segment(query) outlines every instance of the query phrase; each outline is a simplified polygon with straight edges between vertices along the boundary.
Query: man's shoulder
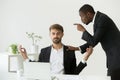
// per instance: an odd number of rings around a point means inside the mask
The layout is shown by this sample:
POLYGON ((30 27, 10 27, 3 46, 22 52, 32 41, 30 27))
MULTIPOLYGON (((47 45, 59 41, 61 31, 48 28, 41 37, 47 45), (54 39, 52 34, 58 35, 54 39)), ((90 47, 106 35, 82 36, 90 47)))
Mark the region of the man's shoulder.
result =
POLYGON ((96 18, 95 19, 95 23, 100 23, 98 24, 104 23, 107 19, 108 21, 108 16, 105 14, 99 11, 97 11, 96 18))
POLYGON ((97 17, 102 18, 108 18, 108 14, 107 16, 106 14, 99 11, 97 11, 97 15, 96 13, 97 17))
POLYGON ((107 15, 105 13, 98 11, 97 10, 97 14, 102 15, 107 15))
POLYGON ((41 48, 41 50, 46 50, 51 48, 51 46, 49 46, 41 48))

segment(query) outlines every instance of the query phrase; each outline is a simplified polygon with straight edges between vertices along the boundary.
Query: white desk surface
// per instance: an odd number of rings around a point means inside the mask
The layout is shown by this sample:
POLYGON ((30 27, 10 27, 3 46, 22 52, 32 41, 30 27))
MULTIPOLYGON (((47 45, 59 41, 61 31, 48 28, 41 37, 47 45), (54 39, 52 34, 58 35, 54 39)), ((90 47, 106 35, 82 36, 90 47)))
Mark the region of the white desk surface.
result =
POLYGON ((110 77, 99 75, 87 75, 89 76, 85 75, 52 75, 58 79, 54 79, 57 80, 110 80, 110 77))

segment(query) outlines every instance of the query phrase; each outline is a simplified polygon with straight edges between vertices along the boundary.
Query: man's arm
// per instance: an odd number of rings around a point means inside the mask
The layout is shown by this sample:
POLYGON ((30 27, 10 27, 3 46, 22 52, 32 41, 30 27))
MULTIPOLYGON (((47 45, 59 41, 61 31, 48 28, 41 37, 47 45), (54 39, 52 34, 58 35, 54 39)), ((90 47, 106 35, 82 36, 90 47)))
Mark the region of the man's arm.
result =
POLYGON ((82 61, 80 62, 76 68, 75 73, 75 74, 79 74, 87 65, 87 63, 86 62, 92 53, 93 51, 93 49, 90 45, 90 47, 86 49, 86 52, 84 56, 82 61))
POLYGON ((101 40, 104 35, 104 34, 106 31, 107 30, 106 25, 104 25, 102 24, 106 21, 102 20, 101 19, 101 23, 100 21, 98 26, 97 24, 97 30, 95 31, 93 37, 84 27, 83 25, 82 27, 82 25, 78 23, 77 23, 73 25, 77 25, 77 30, 81 32, 83 32, 82 39, 86 41, 87 41, 88 44, 93 47, 97 45, 100 40, 101 40), (101 25, 102 25, 102 26, 101 27, 101 25))
POLYGON ((87 48, 89 48, 89 44, 87 43, 85 44, 84 44, 78 47, 70 46, 68 46, 68 49, 71 50, 80 51, 82 54, 85 53, 87 48))

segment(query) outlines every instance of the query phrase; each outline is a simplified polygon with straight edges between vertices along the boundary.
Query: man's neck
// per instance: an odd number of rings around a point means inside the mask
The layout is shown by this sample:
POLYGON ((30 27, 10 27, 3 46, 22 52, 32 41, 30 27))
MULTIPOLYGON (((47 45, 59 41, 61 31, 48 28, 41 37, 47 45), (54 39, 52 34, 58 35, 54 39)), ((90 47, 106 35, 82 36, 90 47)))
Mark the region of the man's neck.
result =
POLYGON ((53 42, 52 47, 57 50, 62 48, 63 44, 62 43, 54 44, 53 42))

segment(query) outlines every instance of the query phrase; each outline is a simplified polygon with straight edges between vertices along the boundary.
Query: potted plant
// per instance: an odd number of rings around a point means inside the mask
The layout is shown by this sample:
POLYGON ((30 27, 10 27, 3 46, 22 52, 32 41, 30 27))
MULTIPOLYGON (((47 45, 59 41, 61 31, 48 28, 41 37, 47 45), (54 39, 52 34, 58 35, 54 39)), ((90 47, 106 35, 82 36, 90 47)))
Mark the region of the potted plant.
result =
POLYGON ((18 49, 17 46, 18 48, 17 44, 12 44, 8 47, 10 48, 10 53, 17 54, 18 53, 18 49))
POLYGON ((43 39, 42 38, 41 36, 34 33, 35 32, 30 33, 26 32, 28 38, 30 38, 32 40, 31 53, 38 53, 38 46, 37 42, 41 40, 39 39, 43 39))

